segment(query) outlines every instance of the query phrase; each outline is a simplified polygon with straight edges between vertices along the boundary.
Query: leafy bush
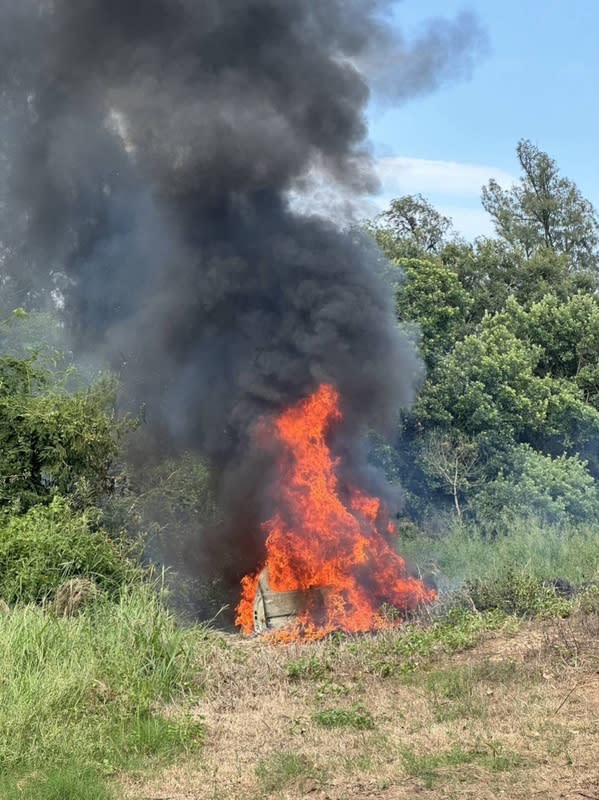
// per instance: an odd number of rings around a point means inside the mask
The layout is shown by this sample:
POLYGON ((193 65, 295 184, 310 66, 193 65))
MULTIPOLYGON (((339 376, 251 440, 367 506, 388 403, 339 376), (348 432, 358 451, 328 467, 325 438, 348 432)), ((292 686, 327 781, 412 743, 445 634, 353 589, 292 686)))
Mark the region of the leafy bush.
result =
POLYGON ((567 598, 561 597, 552 584, 526 572, 519 572, 514 569, 508 568, 500 575, 491 580, 479 580, 466 584, 469 594, 476 608, 481 611, 497 609, 509 614, 521 616, 543 615, 558 616, 568 616, 572 610, 572 605, 567 598))
POLYGON ((552 524, 595 522, 599 520, 599 492, 595 481, 588 471, 585 463, 576 456, 561 456, 554 458, 535 451, 527 445, 521 445, 514 450, 514 459, 510 474, 505 475, 502 471, 495 480, 488 482, 476 497, 475 505, 482 519, 507 519, 519 516, 530 515, 552 524))
POLYGON ((78 577, 92 579, 100 589, 113 594, 136 573, 136 567, 128 558, 123 547, 110 539, 97 525, 97 516, 91 512, 75 513, 63 498, 56 497, 49 506, 35 506, 22 516, 6 515, 0 516, 0 595, 7 603, 24 602, 41 602, 69 578, 78 577))
POLYGON ((91 388, 71 393, 47 371, 40 368, 34 358, 24 359, 0 356, 0 507, 11 507, 19 511, 49 500, 57 494, 75 493, 78 483, 85 483, 87 500, 95 501, 110 490, 110 469, 117 452, 117 441, 129 423, 118 423, 113 416, 115 388, 111 381, 101 381, 91 388))

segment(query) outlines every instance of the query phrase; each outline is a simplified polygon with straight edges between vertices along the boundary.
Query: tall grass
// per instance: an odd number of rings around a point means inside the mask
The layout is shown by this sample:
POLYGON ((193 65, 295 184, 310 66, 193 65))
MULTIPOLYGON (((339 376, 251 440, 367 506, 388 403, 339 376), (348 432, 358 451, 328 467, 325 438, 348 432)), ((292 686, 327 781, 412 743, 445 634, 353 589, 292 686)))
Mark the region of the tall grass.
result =
POLYGON ((10 781, 21 775, 42 774, 36 779, 40 797, 52 797, 50 789, 79 771, 85 782, 93 786, 93 774, 113 771, 201 744, 202 723, 181 713, 166 715, 161 709, 172 700, 181 705, 194 688, 194 645, 198 638, 198 630, 181 630, 151 587, 140 584, 124 590, 118 602, 100 598, 75 618, 60 618, 36 606, 22 606, 0 616, 0 776, 4 776, 6 797, 10 797, 10 781))
POLYGON ((474 580, 491 580, 501 577, 509 571, 544 579, 563 578, 578 584, 599 578, 599 531, 583 526, 570 528, 545 526, 534 519, 515 519, 505 533, 492 537, 484 534, 476 526, 453 524, 444 535, 432 537, 424 535, 401 539, 398 548, 417 568, 425 572, 433 562, 450 587, 474 580))

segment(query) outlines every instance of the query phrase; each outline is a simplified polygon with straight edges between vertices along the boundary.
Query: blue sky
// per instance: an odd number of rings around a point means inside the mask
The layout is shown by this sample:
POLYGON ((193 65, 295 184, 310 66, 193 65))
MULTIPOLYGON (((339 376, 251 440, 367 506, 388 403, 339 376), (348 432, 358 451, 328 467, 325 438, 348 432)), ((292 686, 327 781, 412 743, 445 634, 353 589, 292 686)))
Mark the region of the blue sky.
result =
POLYGON ((480 187, 492 176, 507 185, 519 175, 514 146, 520 138, 528 138, 555 158, 563 174, 575 181, 585 196, 599 208, 599 0, 469 0, 405 0, 397 5, 397 20, 405 34, 415 31, 429 17, 452 17, 464 9, 474 11, 489 39, 488 53, 475 65, 471 78, 439 88, 435 93, 413 100, 397 108, 372 106, 370 118, 371 134, 383 182, 382 204, 388 198, 420 192, 453 218, 459 231, 469 237, 492 232, 492 227, 480 204, 480 187))

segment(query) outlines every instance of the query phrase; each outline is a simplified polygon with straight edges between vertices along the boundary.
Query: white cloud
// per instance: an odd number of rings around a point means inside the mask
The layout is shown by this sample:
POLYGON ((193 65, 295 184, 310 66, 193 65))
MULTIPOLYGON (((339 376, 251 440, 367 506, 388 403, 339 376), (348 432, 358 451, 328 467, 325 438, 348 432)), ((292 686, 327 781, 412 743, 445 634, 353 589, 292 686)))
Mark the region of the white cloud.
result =
POLYGON ((515 177, 505 171, 491 166, 467 164, 457 162, 399 157, 382 157, 375 162, 381 183, 381 191, 375 196, 356 196, 316 170, 304 181, 301 188, 290 192, 289 197, 295 210, 301 213, 312 213, 335 220, 339 223, 373 218, 387 207, 392 200, 403 195, 422 193, 442 213, 452 219, 455 229, 468 240, 481 236, 491 236, 494 232, 492 221, 480 204, 481 189, 492 177, 506 188, 515 182, 515 177))
POLYGON ((434 160, 404 157, 385 157, 377 160, 377 169, 383 185, 383 195, 394 196, 420 193, 424 194, 470 196, 479 198, 482 186, 492 177, 505 187, 515 182, 514 176, 503 170, 490 166, 470 164, 450 161, 434 160))
POLYGON ((422 194, 443 214, 451 218, 457 231, 470 241, 478 236, 491 236, 494 232, 492 221, 480 204, 481 189, 492 177, 503 187, 510 187, 517 179, 510 173, 492 166, 437 160, 402 157, 384 157, 377 160, 376 165, 381 182, 381 193, 374 199, 380 211, 385 209, 392 199, 408 194, 422 194))

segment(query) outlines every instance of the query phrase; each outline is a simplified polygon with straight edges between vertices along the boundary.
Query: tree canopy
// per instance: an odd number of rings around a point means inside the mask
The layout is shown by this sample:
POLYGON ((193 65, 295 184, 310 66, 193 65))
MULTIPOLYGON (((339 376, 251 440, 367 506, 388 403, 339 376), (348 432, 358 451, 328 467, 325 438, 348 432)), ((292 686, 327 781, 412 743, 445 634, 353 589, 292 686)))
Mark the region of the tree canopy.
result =
POLYGON ((497 237, 465 242, 452 234, 451 222, 420 196, 397 198, 375 222, 372 231, 383 250, 405 276, 396 288, 398 317, 416 340, 428 372, 413 409, 404 415, 393 454, 377 445, 376 454, 393 477, 402 476, 407 487, 408 511, 417 519, 428 509, 453 508, 458 517, 493 515, 508 506, 544 516, 546 520, 599 519, 597 485, 599 474, 599 225, 595 211, 573 182, 561 175, 556 162, 530 141, 521 140, 516 151, 522 174, 515 186, 505 189, 492 180, 482 190, 482 203, 495 225, 497 237))

